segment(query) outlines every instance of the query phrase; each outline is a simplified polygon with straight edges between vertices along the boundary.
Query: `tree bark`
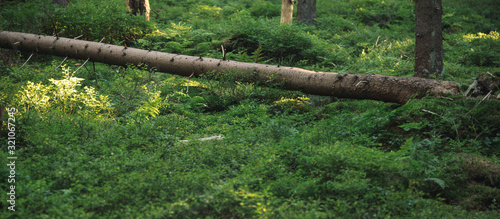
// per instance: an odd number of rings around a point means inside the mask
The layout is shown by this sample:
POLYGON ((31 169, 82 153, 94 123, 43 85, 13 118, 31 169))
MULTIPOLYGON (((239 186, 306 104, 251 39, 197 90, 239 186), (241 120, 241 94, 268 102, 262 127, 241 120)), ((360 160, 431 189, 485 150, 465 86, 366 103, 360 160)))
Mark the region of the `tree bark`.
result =
POLYGON ((236 69, 254 80, 267 81, 272 78, 277 82, 282 82, 285 89, 299 90, 305 93, 316 95, 333 96, 341 98, 369 99, 400 103, 404 103, 413 97, 420 97, 429 93, 441 94, 446 93, 459 94, 458 84, 452 82, 421 78, 411 77, 406 78, 380 75, 364 75, 317 72, 296 68, 254 63, 247 63, 209 58, 189 56, 151 51, 80 40, 23 33, 0 31, 0 47, 48 54, 79 59, 85 59, 90 58, 92 61, 124 66, 129 64, 144 65, 162 72, 184 76, 198 75, 214 72, 222 75, 225 71, 236 69))
POLYGON ((442 31, 442 0, 415 0, 415 6, 416 26, 415 35, 416 39, 415 58, 415 77, 429 78, 433 77, 440 78, 443 72, 443 51, 442 38, 443 40, 442 31))
POLYGON ((292 24, 293 12, 293 1, 291 0, 282 0, 281 21, 280 19, 280 23, 282 24, 286 24, 290 25, 292 24))
POLYGON ((133 15, 139 15, 137 14, 143 15, 143 13, 148 21, 150 20, 150 9, 149 0, 126 0, 126 5, 133 15))
POLYGON ((298 0, 297 9, 297 20, 302 23, 304 24, 311 25, 315 25, 316 21, 315 22, 316 16, 316 0, 298 0))

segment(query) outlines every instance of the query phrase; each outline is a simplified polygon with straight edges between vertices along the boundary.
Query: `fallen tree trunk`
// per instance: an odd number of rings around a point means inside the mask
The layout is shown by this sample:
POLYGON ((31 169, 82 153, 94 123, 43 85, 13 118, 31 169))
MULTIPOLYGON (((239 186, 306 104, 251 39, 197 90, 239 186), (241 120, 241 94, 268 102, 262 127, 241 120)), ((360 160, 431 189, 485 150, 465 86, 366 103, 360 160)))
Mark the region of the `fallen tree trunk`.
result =
POLYGON ((0 31, 0 47, 48 54, 79 59, 85 59, 90 58, 92 61, 124 66, 128 64, 145 65, 149 68, 154 68, 158 71, 182 76, 199 75, 211 72, 223 73, 228 70, 237 69, 257 80, 266 81, 273 77, 277 82, 283 82, 285 89, 298 90, 309 94, 331 96, 342 98, 369 99, 400 103, 404 104, 413 96, 420 97, 429 93, 445 94, 443 93, 459 94, 458 84, 452 82, 412 77, 398 77, 379 75, 363 75, 316 72, 298 68, 268 65, 264 64, 250 63, 165 53, 118 46, 108 44, 56 37, 4 31, 0 31))

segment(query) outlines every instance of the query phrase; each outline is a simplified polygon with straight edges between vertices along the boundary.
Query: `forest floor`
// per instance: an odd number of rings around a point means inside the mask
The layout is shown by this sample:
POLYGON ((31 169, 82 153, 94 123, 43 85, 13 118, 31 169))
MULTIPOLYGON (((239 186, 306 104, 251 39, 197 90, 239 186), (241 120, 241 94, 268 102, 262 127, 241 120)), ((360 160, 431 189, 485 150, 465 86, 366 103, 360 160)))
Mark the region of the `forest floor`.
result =
MULTIPOLYGON (((190 78, 143 70, 136 66, 121 67, 37 54, 0 49, 0 104, 6 107, 0 139, 4 146, 0 153, 0 190, 3 195, 1 218, 364 218, 500 218, 500 101, 460 96, 431 96, 411 100, 404 105, 370 100, 357 100, 308 95, 295 91, 282 90, 280 84, 264 87, 258 82, 241 82, 231 70, 216 80, 190 78)), ((404 77, 413 76, 414 54, 414 17, 412 0, 344 0, 318 1, 318 18, 315 26, 279 24, 281 1, 243 0, 151 1, 151 21, 127 14, 123 0, 74 0, 64 9, 48 0, 29 1, 1 1, 0 6, 0 30, 6 30, 84 39, 158 51, 216 58, 222 58, 221 44, 227 49, 226 59, 297 67, 317 71, 362 74, 379 74, 404 77)), ((500 74, 499 4, 494 0, 452 0, 443 2, 444 63, 445 71, 442 80, 457 82, 463 93, 479 75, 490 75, 497 81, 500 74)))

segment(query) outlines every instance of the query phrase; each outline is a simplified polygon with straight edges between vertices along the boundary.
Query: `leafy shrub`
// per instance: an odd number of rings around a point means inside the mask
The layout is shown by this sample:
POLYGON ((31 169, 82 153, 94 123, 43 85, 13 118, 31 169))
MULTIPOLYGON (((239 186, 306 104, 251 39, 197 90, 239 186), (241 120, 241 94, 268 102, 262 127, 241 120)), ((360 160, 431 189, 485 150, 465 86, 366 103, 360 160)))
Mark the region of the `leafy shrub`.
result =
POLYGON ((354 13, 358 20, 367 25, 374 25, 376 24, 383 28, 389 28, 393 24, 401 24, 405 20, 413 20, 413 13, 411 13, 413 9, 413 5, 411 2, 393 1, 395 0, 383 1, 373 1, 353 1, 352 3, 356 9, 354 9, 354 13))
POLYGON ((358 73, 384 74, 398 76, 408 76, 413 74, 414 62, 414 40, 395 41, 387 42, 388 40, 378 36, 374 43, 358 43, 356 46, 361 49, 360 53, 356 61, 353 61, 352 66, 356 68, 358 73))
POLYGON ((500 48, 500 37, 499 32, 493 31, 488 34, 481 33, 473 34, 467 34, 455 40, 451 43, 453 48, 450 52, 457 57, 459 62, 466 65, 478 66, 493 67, 500 67, 500 50, 497 48, 500 48))
MULTIPOLYGON (((120 117, 126 115, 130 115, 129 113, 133 112, 141 106, 141 104, 153 104, 149 106, 147 111, 151 112, 156 112, 159 96, 155 93, 162 91, 158 89, 156 80, 157 77, 154 71, 147 71, 139 69, 133 66, 130 66, 126 68, 117 68, 113 73, 114 75, 110 76, 109 80, 106 80, 107 84, 113 86, 104 86, 101 92, 110 94, 110 98, 113 103, 119 103, 114 105, 115 106, 114 111, 115 115, 120 117)), ((139 113, 144 116, 150 113, 145 114, 139 113)), ((145 117, 139 116, 145 118, 145 117)))
MULTIPOLYGON (((18 85, 13 82, 15 81, 11 79, 13 78, 2 76, 0 76, 0 105, 4 105, 4 106, 12 101, 15 93, 17 93, 18 85)), ((2 109, 0 109, 0 110, 4 110, 2 109)))
POLYGON ((187 94, 180 92, 175 92, 171 94, 168 94, 165 100, 166 102, 166 110, 179 113, 180 114, 185 114, 189 113, 188 111, 198 112, 202 112, 207 106, 205 103, 205 99, 203 97, 199 96, 191 96, 187 94))
POLYGON ((2 21, 0 24, 3 30, 33 33, 40 34, 42 33, 53 34, 53 32, 45 32, 45 29, 53 25, 54 20, 52 16, 60 10, 55 4, 51 4, 49 0, 43 0, 39 1, 6 1, 0 2, 0 6, 2 9, 0 12, 0 17, 2 21))
POLYGON ((220 7, 207 5, 201 4, 197 4, 195 7, 190 10, 189 15, 190 18, 202 19, 205 18, 216 18, 214 19, 220 18, 220 11, 222 10, 220 7))
POLYGON ((149 90, 147 86, 142 86, 142 88, 146 91, 144 91, 148 97, 148 99, 144 101, 132 112, 131 111, 130 117, 136 121, 137 122, 139 122, 144 119, 149 120, 150 117, 156 117, 160 112, 160 108, 162 104, 162 99, 161 101, 160 95, 161 91, 159 91, 149 90))
POLYGON ((85 92, 77 91, 76 87, 80 86, 80 81, 84 79, 73 77, 68 67, 63 69, 64 79, 61 80, 49 79, 54 85, 44 85, 40 83, 35 84, 35 83, 28 81, 26 85, 22 87, 20 93, 17 94, 16 101, 22 109, 26 111, 33 109, 44 111, 50 108, 58 109, 64 112, 74 112, 93 113, 97 114, 101 112, 110 113, 112 106, 108 99, 108 96, 98 95, 93 87, 84 87, 85 92))
POLYGON ((171 23, 171 28, 167 28, 165 31, 156 31, 146 35, 142 38, 137 41, 136 45, 141 48, 157 51, 167 52, 174 53, 180 53, 185 47, 190 46, 193 42, 189 40, 191 37, 191 27, 179 22, 179 24, 171 23))
POLYGON ((305 112, 309 111, 310 107, 309 97, 288 98, 284 98, 282 97, 279 101, 275 101, 274 104, 273 109, 277 111, 286 112, 284 111, 291 112, 305 112))
POLYGON ((212 44, 212 39, 214 34, 206 30, 193 30, 192 27, 182 22, 178 23, 171 23, 169 27, 164 30, 158 30, 146 35, 142 38, 137 40, 134 44, 135 47, 157 51, 172 53, 178 53, 188 55, 201 55, 199 54, 208 55, 212 50, 216 50, 212 44))
POLYGON ((252 52, 261 47, 263 56, 273 59, 276 62, 280 62, 285 65, 293 66, 298 60, 304 60, 304 62, 319 62, 324 61, 325 63, 332 62, 334 63, 340 60, 337 58, 330 58, 336 56, 329 51, 336 47, 329 47, 321 40, 301 30, 300 27, 287 25, 280 25, 259 20, 257 21, 251 20, 239 24, 234 31, 233 36, 226 44, 230 49, 234 49, 238 51, 245 51, 252 52))
POLYGON ((103 42, 116 43, 125 42, 129 44, 139 38, 153 30, 153 24, 149 22, 142 16, 135 16, 126 14, 126 9, 123 1, 115 0, 103 2, 104 1, 91 0, 93 1, 79 1, 71 2, 65 9, 59 10, 53 16, 53 24, 46 26, 45 32, 49 34, 55 33, 59 33, 59 36, 64 36, 72 38, 82 35, 81 39, 91 41, 98 41, 104 38, 103 42))
POLYGON ((205 89, 199 94, 205 97, 207 106, 210 111, 217 111, 226 109, 232 105, 245 100, 254 99, 267 102, 281 98, 282 95, 292 95, 295 93, 291 91, 282 91, 275 88, 277 87, 281 87, 282 83, 276 82, 275 78, 271 77, 265 81, 260 80, 253 74, 231 69, 222 73, 214 73, 210 72, 203 75, 201 77, 207 80, 203 82, 205 89), (267 87, 262 87, 263 84, 267 87))
POLYGON ((142 16, 134 16, 126 14, 126 9, 123 1, 115 0, 105 2, 96 0, 88 1, 72 1, 67 7, 62 8, 56 4, 53 4, 48 0, 42 1, 28 1, 11 5, 11 3, 3 3, 8 7, 4 10, 0 14, 4 21, 1 25, 7 29, 40 34, 55 35, 72 38, 82 36, 80 39, 92 41, 98 41, 104 38, 103 42, 114 43, 125 42, 129 44, 138 38, 153 30, 153 24, 146 21, 142 16))
POLYGON ((390 123, 387 125, 418 123, 422 122, 418 129, 408 131, 407 135, 416 132, 424 134, 429 138, 437 138, 443 140, 436 145, 436 152, 466 151, 484 154, 498 154, 498 150, 495 150, 493 144, 497 145, 498 141, 496 133, 498 132, 497 109, 498 101, 485 101, 478 105, 479 100, 470 100, 458 98, 453 101, 430 97, 426 97, 419 101, 411 102, 395 110, 390 123), (457 105, 455 101, 460 101, 461 105, 457 105), (488 110, 488 113, 484 113, 484 110, 488 110), (488 142, 494 139, 494 142, 488 142))
POLYGON ((252 5, 249 10, 250 10, 252 16, 255 17, 271 17, 280 16, 281 10, 281 6, 280 4, 276 4, 276 2, 257 0, 259 1, 253 1, 252 5))
POLYGON ((448 33, 457 33, 461 32, 470 33, 481 32, 486 33, 497 30, 500 23, 495 12, 500 10, 499 5, 493 0, 480 0, 476 2, 466 1, 444 1, 443 4, 444 9, 443 20, 443 26, 448 33))

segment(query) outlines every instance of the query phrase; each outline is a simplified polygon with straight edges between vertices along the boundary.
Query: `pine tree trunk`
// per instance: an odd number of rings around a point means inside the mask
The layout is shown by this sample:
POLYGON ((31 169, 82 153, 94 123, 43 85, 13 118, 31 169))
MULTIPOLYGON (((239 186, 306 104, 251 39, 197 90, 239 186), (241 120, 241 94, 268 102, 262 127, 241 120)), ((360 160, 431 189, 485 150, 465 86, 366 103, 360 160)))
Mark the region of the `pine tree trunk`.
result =
POLYGON ((315 22, 316 16, 316 0, 298 0, 297 7, 297 20, 302 23, 309 25, 315 25, 316 21, 315 22))
POLYGON ((432 77, 437 78, 441 78, 444 69, 443 66, 442 24, 441 26, 442 18, 442 0, 415 0, 415 5, 416 27, 415 34, 416 38, 415 59, 415 77, 430 78, 432 77))
POLYGON ((282 24, 286 24, 290 25, 292 24, 293 12, 293 2, 290 0, 282 0, 281 21, 280 19, 280 23, 282 24))
POLYGON ((413 97, 420 97, 430 93, 444 94, 443 93, 459 94, 458 85, 452 82, 413 77, 406 78, 380 75, 364 75, 317 72, 296 68, 253 63, 247 63, 209 58, 197 57, 151 51, 80 40, 5 31, 0 31, 0 47, 5 48, 49 54, 80 59, 90 58, 92 61, 124 66, 131 64, 142 65, 155 69, 159 72, 188 76, 192 75, 196 76, 212 72, 223 75, 226 71, 235 69, 240 71, 252 80, 267 81, 272 77, 277 82, 282 82, 285 89, 299 90, 305 93, 316 95, 333 96, 341 98, 370 99, 391 102, 404 103, 413 97))

